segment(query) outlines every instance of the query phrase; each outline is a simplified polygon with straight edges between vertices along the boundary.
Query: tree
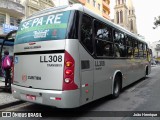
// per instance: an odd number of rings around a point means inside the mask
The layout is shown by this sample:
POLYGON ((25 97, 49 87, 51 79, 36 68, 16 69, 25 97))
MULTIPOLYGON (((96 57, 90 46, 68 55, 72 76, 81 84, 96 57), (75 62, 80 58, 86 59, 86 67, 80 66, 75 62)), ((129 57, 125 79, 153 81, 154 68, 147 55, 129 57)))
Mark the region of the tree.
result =
POLYGON ((160 27, 160 16, 156 17, 154 19, 154 25, 153 29, 156 29, 159 25, 160 27))

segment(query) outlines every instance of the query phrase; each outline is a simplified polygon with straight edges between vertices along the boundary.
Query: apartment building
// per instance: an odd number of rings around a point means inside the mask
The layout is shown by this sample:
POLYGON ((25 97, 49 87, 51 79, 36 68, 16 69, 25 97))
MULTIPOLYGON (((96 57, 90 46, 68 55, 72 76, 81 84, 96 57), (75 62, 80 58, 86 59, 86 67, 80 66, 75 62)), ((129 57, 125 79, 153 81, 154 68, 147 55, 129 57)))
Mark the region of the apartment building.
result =
POLYGON ((102 16, 107 19, 110 19, 109 15, 110 13, 110 5, 109 7, 110 3, 110 0, 62 0, 64 1, 60 0, 53 0, 53 1, 57 7, 58 6, 68 4, 80 3, 81 4, 85 6, 94 12, 102 16))

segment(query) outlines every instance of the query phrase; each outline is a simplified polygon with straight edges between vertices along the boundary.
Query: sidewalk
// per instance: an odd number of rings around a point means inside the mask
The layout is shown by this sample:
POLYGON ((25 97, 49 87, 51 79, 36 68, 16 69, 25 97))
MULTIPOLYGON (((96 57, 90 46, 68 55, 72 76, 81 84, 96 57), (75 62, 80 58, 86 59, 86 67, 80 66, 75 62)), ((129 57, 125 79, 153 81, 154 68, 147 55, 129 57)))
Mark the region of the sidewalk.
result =
POLYGON ((2 80, 5 78, 0 77, 0 109, 2 109, 6 107, 7 107, 21 103, 23 102, 14 98, 13 97, 11 93, 7 92, 3 89, 5 85, 4 81, 2 80))

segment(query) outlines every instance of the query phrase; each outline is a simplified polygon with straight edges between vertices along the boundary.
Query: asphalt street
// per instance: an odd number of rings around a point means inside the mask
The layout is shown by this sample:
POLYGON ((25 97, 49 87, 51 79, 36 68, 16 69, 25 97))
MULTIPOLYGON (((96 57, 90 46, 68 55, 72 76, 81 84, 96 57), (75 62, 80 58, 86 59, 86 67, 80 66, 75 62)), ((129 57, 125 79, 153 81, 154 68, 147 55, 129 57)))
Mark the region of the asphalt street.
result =
MULTIPOLYGON (((148 120, 160 120, 160 118, 158 117, 126 117, 120 116, 120 114, 129 113, 128 111, 137 113, 143 111, 153 112, 155 113, 159 111, 160 114, 160 66, 155 66, 153 67, 152 68, 152 73, 144 80, 140 80, 124 89, 123 90, 121 94, 118 99, 113 99, 109 96, 103 98, 86 105, 82 106, 82 107, 70 110, 59 109, 51 107, 36 104, 30 103, 24 103, 20 105, 15 106, 4 109, 4 111, 24 111, 22 112, 28 111, 32 112, 41 110, 42 114, 47 111, 52 111, 52 115, 58 111, 64 113, 65 112, 71 112, 75 113, 75 111, 79 112, 80 110, 79 116, 72 118, 74 117, 63 117, 63 114, 62 115, 61 117, 57 117, 51 118, 47 117, 37 118, 39 119, 43 119, 68 120, 98 120, 148 120), (95 116, 102 111, 102 116, 95 116), (113 117, 108 117, 107 114, 111 114, 112 116, 113 117), (120 117, 115 117, 118 116, 120 117)), ((25 119, 23 118, 14 118, 17 119, 25 119)), ((12 118, 7 118, 7 120, 11 119, 12 118)))

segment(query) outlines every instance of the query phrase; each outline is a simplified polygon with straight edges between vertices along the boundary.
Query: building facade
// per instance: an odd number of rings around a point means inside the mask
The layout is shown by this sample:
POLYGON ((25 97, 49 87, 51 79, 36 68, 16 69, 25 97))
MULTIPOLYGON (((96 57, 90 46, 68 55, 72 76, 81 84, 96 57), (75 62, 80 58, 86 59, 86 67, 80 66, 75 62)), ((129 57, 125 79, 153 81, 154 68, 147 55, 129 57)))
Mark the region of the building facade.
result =
POLYGON ((13 30, 17 30, 21 20, 24 18, 29 16, 37 11, 47 8, 52 7, 54 7, 54 4, 52 0, 0 0, 0 31, 0 35, 6 34, 13 30))
POLYGON ((156 41, 151 44, 152 54, 152 56, 158 60, 160 60, 160 40, 158 41, 156 41))
MULTIPOLYGON (((0 45, 2 44, 5 36, 10 32, 14 30, 17 30, 21 20, 24 18, 29 16, 37 11, 50 7, 53 7, 54 5, 53 1, 51 0, 0 0, 0 45)), ((9 42, 4 44, 2 51, 2 57, 3 55, 3 51, 8 50, 11 57, 12 55, 13 57, 13 43, 12 46, 9 42)), ((2 71, 0 66, 0 76, 3 76, 3 69, 2 71)))
POLYGON ((62 5, 69 4, 79 3, 85 6, 94 12, 100 15, 101 16, 102 16, 107 19, 110 19, 109 15, 110 13, 110 5, 109 7, 110 3, 110 0, 63 0, 63 3, 62 0, 53 0, 56 5, 58 6, 62 5))
POLYGON ((118 24, 123 27, 127 29, 133 33, 137 34, 137 29, 136 20, 135 9, 133 5, 132 0, 115 0, 116 3, 114 9, 114 23, 118 24))
POLYGON ((21 0, 21 3, 24 7, 25 5, 25 17, 27 17, 31 15, 36 12, 46 8, 53 7, 54 7, 54 4, 52 0, 21 0))
POLYGON ((25 8, 21 3, 20 5, 20 0, 0 0, 0 34, 6 34, 11 31, 14 30, 18 29, 18 26, 22 18, 24 17, 25 13, 25 8))

